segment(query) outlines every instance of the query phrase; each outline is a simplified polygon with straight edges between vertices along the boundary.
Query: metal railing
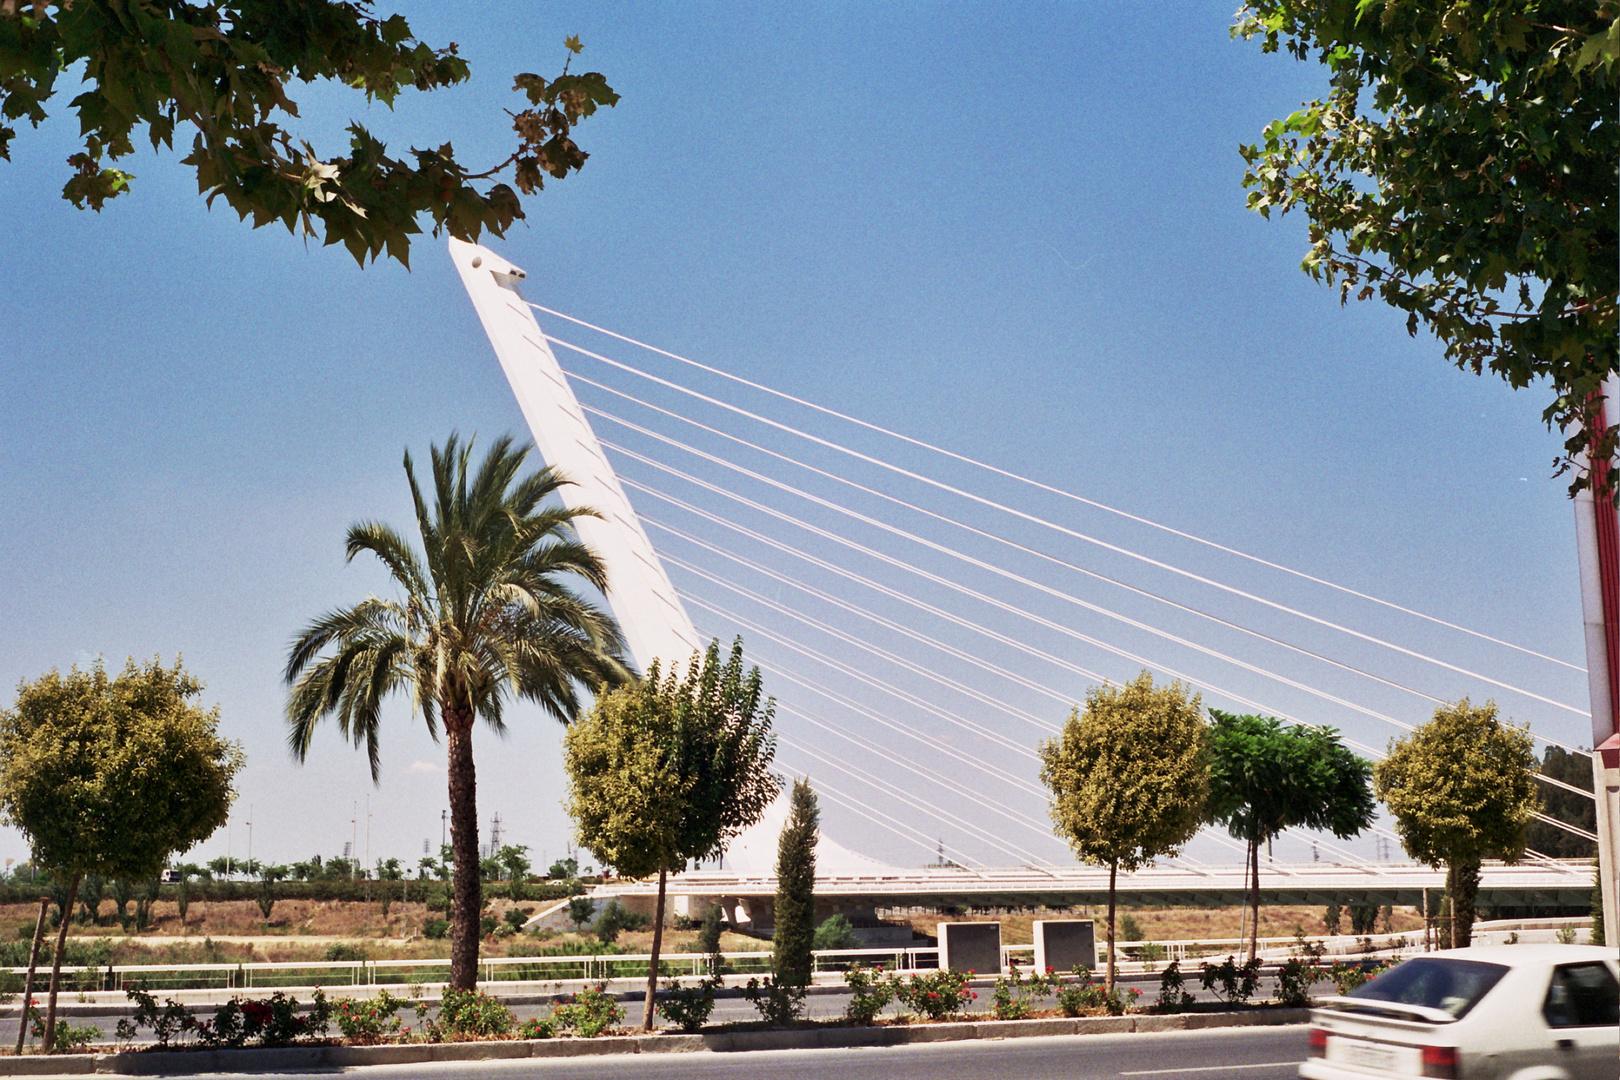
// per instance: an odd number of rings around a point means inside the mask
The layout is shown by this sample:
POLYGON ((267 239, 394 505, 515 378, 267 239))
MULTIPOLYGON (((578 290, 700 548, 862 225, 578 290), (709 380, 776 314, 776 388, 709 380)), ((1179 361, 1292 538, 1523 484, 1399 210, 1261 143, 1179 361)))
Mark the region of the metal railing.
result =
MULTIPOLYGON (((156 991, 411 986, 435 987, 448 982, 450 959, 412 959, 113 965, 62 968, 64 987, 68 992, 120 991, 132 985, 156 991)), ((480 983, 554 983, 646 978, 651 960, 650 954, 622 954, 485 957, 479 960, 480 983)), ((856 965, 881 966, 893 971, 917 971, 938 968, 939 949, 934 946, 895 946, 812 951, 813 971, 834 973, 856 965)), ((1146 969, 1164 963, 1237 952, 1248 944, 1246 937, 1189 941, 1116 941, 1122 969, 1146 969)), ((709 973, 710 955, 701 953, 662 953, 659 968, 664 977, 700 977, 709 973)), ((766 951, 722 952, 729 973, 741 975, 769 973, 772 953, 766 951)), ((1363 951, 1367 938, 1318 938, 1329 955, 1363 951)), ((1375 947, 1421 947, 1420 935, 1375 935, 1375 947)), ((1002 945, 1003 969, 1014 957, 1032 956, 1033 944, 1002 945)), ((1297 937, 1259 938, 1261 950, 1293 948, 1297 937)), ((12 982, 19 988, 27 968, 11 968, 12 982)), ((1105 957, 1105 946, 1098 942, 1099 962, 1105 957)))

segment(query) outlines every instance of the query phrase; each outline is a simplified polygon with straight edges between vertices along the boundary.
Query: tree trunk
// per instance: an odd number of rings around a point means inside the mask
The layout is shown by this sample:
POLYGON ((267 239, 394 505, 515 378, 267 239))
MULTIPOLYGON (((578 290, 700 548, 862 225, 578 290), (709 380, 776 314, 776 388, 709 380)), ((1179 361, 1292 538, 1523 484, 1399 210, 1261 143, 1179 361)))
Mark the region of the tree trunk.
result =
POLYGON ((39 914, 33 938, 23 995, 18 1037, 15 1053, 21 1056, 29 1028, 30 1011, 38 958, 45 932, 50 901, 49 897, 41 897, 39 914))
POLYGON ((667 871, 660 869, 653 927, 653 938, 651 950, 651 958, 642 1025, 642 1030, 649 1032, 653 1029, 657 978, 665 911, 666 887, 667 871))
POLYGON ((1250 918, 1248 959, 1252 962, 1257 956, 1258 920, 1260 909, 1260 897, 1258 851, 1258 841, 1251 839, 1249 845, 1250 880, 1249 897, 1250 918))
POLYGON ((1450 948, 1467 948, 1471 943, 1471 932, 1476 913, 1476 900, 1480 879, 1480 865, 1478 861, 1464 861, 1448 865, 1448 890, 1452 903, 1452 921, 1450 939, 1450 948))
MULTIPOLYGON (((44 1053, 49 1053, 53 1050, 60 974, 69 924, 70 906, 63 914, 58 934, 49 987, 47 1012, 42 1047, 44 1053)), ((76 873, 68 895, 76 897, 83 877, 83 873, 76 873)))
POLYGON ((452 850, 454 859, 450 988, 471 991, 476 988, 482 910, 476 802, 476 777, 471 745, 472 708, 446 709, 442 713, 446 733, 452 850))
POLYGON ((1118 862, 1116 860, 1110 863, 1107 922, 1107 942, 1108 962, 1105 985, 1106 992, 1112 993, 1115 985, 1116 965, 1116 951, 1115 947, 1116 937, 1115 927, 1116 907, 1116 886, 1118 862))

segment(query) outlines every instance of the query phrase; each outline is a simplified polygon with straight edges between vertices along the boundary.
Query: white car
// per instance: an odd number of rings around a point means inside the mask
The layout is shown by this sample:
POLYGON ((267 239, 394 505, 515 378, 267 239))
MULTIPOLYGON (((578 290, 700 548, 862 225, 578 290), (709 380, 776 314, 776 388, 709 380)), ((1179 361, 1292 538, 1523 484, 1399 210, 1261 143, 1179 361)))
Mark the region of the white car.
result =
POLYGON ((1442 951, 1413 957, 1344 996, 1322 999, 1312 1013, 1308 1056, 1298 1075, 1315 1080, 1364 1080, 1368 1077, 1436 1077, 1469 1080, 1615 1080, 1620 1074, 1620 972, 1615 948, 1570 945, 1506 945, 1442 951))

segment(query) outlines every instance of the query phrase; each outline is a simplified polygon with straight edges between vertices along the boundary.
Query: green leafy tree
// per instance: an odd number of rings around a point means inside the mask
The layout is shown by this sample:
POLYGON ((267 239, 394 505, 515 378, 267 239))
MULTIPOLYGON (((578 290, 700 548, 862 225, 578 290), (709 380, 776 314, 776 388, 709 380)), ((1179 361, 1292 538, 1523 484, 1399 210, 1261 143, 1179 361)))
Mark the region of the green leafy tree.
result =
POLYGON ((816 927, 813 942, 814 950, 838 950, 859 948, 861 944, 853 926, 845 915, 839 913, 831 916, 816 927))
MULTIPOLYGON (((100 664, 89 671, 54 672, 20 684, 12 709, 0 711, 0 814, 28 838, 33 861, 70 885, 66 893, 70 904, 85 876, 145 878, 155 877, 172 854, 192 848, 226 822, 234 796, 233 783, 245 760, 239 746, 218 737, 218 709, 205 710, 192 703, 203 687, 179 662, 167 669, 156 659, 140 666, 131 660, 118 676, 110 678, 100 664)), ((57 938, 44 1033, 45 1048, 54 1043, 57 994, 68 921, 63 917, 57 938)))
POLYGON ((577 859, 570 857, 555 861, 548 870, 548 877, 555 880, 565 880, 578 876, 579 865, 577 859))
POLYGON ((568 902, 567 911, 568 918, 578 931, 588 922, 592 921, 595 915, 595 903, 588 896, 578 895, 570 898, 568 902))
MULTIPOLYGON (((1551 784, 1541 783, 1540 790, 1546 815, 1578 827, 1590 833, 1596 833, 1596 805, 1591 795, 1583 796, 1551 784)), ((1593 842, 1537 819, 1530 823, 1527 838, 1527 848, 1555 858, 1592 858, 1597 848, 1593 842)), ((1594 779, 1590 755, 1549 745, 1544 752, 1539 771, 1543 775, 1588 792, 1593 791, 1594 779)))
POLYGON ((256 901, 264 919, 269 921, 276 901, 275 888, 276 882, 287 879, 291 871, 287 866, 267 865, 259 867, 260 888, 256 901))
POLYGON ((128 913, 128 904, 136 897, 138 889, 138 883, 133 880, 121 877, 111 882, 111 890, 117 919, 121 927, 128 929, 130 922, 130 917, 128 913))
POLYGON ((519 845, 503 845, 495 855, 509 884, 509 895, 512 900, 517 901, 523 898, 523 885, 531 868, 531 864, 527 857, 528 847, 519 845))
POLYGON ((1620 159, 1620 108, 1616 90, 1620 49, 1620 5, 1613 0, 1251 0, 1238 14, 1233 35, 1260 38, 1267 53, 1283 48, 1298 59, 1318 58, 1329 69, 1329 94, 1266 126, 1261 143, 1244 147, 1249 207, 1265 215, 1299 209, 1309 220, 1310 250, 1302 266, 1313 277, 1339 286, 1341 302, 1375 296, 1406 314, 1409 333, 1424 325, 1444 343, 1447 358, 1464 370, 1495 373, 1517 389, 1543 379, 1554 394, 1544 419, 1571 427, 1566 452, 1606 459, 1615 453, 1614 404, 1605 426, 1590 425, 1589 399, 1617 366, 1617 282, 1620 278, 1615 161, 1620 159))
POLYGON ((1374 767, 1375 794, 1390 808, 1405 850, 1415 859, 1447 871, 1447 891, 1452 909, 1441 938, 1447 947, 1465 947, 1470 943, 1481 864, 1487 858, 1515 862, 1524 853, 1529 823, 1541 804, 1532 774, 1536 766, 1529 729, 1501 723, 1494 701, 1477 708, 1466 699, 1437 708, 1432 719, 1407 736, 1391 742, 1388 756, 1374 767))
POLYGON ((183 927, 188 914, 191 895, 190 881, 194 878, 207 878, 209 871, 195 863, 182 863, 175 868, 179 879, 177 884, 176 897, 178 914, 183 927))
POLYGON ((307 758, 319 720, 334 715, 343 735, 368 753, 374 781, 380 777, 379 739, 382 702, 395 691, 406 692, 434 738, 445 737, 453 854, 451 988, 470 991, 475 986, 482 906, 472 729, 480 717, 498 734, 504 732, 504 705, 508 697, 528 699, 564 723, 580 714, 583 690, 625 680, 621 635, 611 615, 573 590, 574 581, 604 593, 609 587, 601 560, 574 535, 572 521, 585 512, 552 502, 565 480, 551 468, 523 474, 529 448, 498 438, 476 469, 469 466, 473 446, 452 435, 443 448, 431 449, 432 489, 424 496, 409 453, 403 458, 422 544, 420 554, 402 535, 383 523, 367 522, 351 526, 345 543, 349 559, 368 552, 383 562, 400 594, 397 599, 370 598, 317 619, 294 640, 287 665, 289 744, 298 761, 307 758))
POLYGON ((764 697, 758 668, 745 669, 740 638, 722 663, 717 640, 678 677, 673 667, 665 674, 655 660, 643 680, 601 696, 586 718, 570 727, 564 742, 570 786, 567 804, 581 845, 625 878, 659 877, 643 1030, 651 1030, 664 919, 666 875, 684 868, 688 860, 718 857, 732 838, 759 819, 780 788, 770 770, 776 744, 771 729, 775 701, 764 697))
POLYGON ((1328 831, 1341 838, 1350 838, 1370 826, 1376 808, 1370 785, 1371 765, 1345 748, 1332 728, 1286 726, 1277 718, 1231 714, 1211 708, 1208 819, 1226 826, 1232 836, 1246 842, 1251 914, 1249 960, 1256 957, 1260 902, 1259 849, 1287 828, 1300 827, 1328 831))
MULTIPOLYGON (((300 114, 289 94, 294 81, 348 90, 394 108, 402 90, 430 91, 465 82, 471 71, 454 44, 439 48, 417 39, 403 16, 378 14, 367 0, 303 0, 295 6, 251 0, 148 0, 136 5, 112 0, 0 1, 0 120, 26 119, 36 127, 47 118, 58 80, 70 73, 85 84, 69 106, 77 115, 82 149, 72 155, 63 198, 95 210, 129 190, 133 175, 110 165, 134 152, 137 139, 173 150, 176 135, 191 145, 186 158, 210 207, 218 197, 256 227, 273 222, 346 248, 360 262, 383 255, 408 264, 409 245, 423 218, 460 239, 475 240, 484 229, 499 235, 524 214, 519 195, 539 191, 547 174, 559 180, 582 167, 588 155, 571 138, 575 124, 619 100, 600 73, 570 74, 568 61, 555 80, 528 73, 515 76, 514 87, 529 105, 510 116, 518 145, 505 161, 478 172, 459 163, 449 142, 396 156, 359 123, 348 125, 348 154, 322 156, 287 124, 300 114), (509 171, 512 186, 495 178, 509 171)), ((16 129, 0 123, 0 157, 7 158, 16 129)), ((569 62, 582 48, 576 36, 565 41, 569 62)))
POLYGON ((1050 812, 1055 828, 1081 860, 1110 868, 1107 928, 1108 969, 1106 990, 1112 992, 1116 974, 1115 925, 1118 870, 1133 871, 1159 857, 1176 855, 1203 823, 1209 779, 1208 740, 1199 697, 1177 681, 1158 688, 1145 670, 1122 688, 1106 684, 1089 690, 1084 711, 1074 710, 1058 737, 1040 744, 1041 780, 1052 793, 1050 812))
POLYGON ((774 905, 774 926, 772 938, 772 965, 777 987, 803 988, 810 985, 815 932, 815 901, 816 847, 819 836, 819 810, 816 797, 809 779, 795 780, 791 790, 788 818, 780 835, 776 865, 777 886, 774 905))

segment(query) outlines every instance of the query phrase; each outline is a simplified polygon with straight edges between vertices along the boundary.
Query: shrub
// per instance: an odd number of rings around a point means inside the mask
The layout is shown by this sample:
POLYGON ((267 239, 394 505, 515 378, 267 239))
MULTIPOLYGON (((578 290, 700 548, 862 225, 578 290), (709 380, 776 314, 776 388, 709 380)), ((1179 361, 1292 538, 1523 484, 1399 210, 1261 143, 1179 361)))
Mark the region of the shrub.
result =
POLYGON ((715 1006, 715 994, 721 984, 720 976, 711 976, 690 987, 681 985, 678 979, 671 979, 666 986, 666 998, 657 1004, 658 1010, 685 1033, 696 1033, 706 1024, 715 1006))
POLYGON ((1305 1007, 1311 1003, 1310 990, 1313 984, 1324 977, 1318 964, 1298 958, 1291 958, 1279 968, 1277 999, 1282 1005, 1289 1007, 1305 1007))
POLYGON ((510 908, 503 915, 504 922, 515 931, 521 930, 528 917, 527 913, 523 910, 518 908, 510 908))
POLYGON ((646 928, 649 921, 647 917, 630 911, 615 899, 606 904, 597 916, 592 926, 593 933, 604 943, 613 943, 621 931, 638 931, 646 928))
POLYGON ((515 1017, 504 1004, 480 991, 446 989, 441 999, 438 1021, 439 1030, 448 1035, 486 1037, 509 1035, 515 1025, 515 1017))
MULTIPOLYGON (((166 1049, 196 1030, 196 1022, 185 1006, 169 998, 160 1010, 154 996, 140 988, 131 987, 126 989, 126 995, 135 1005, 130 1016, 119 1020, 116 1029, 116 1036, 120 1042, 132 1041, 143 1027, 151 1027, 158 1049, 166 1049)), ((29 1012, 37 1018, 37 1011, 29 1001, 29 1012)))
POLYGON ((811 947, 816 950, 839 950, 859 948, 861 943, 848 919, 843 914, 833 914, 815 929, 811 947))
POLYGON ((881 967, 867 969, 855 964, 844 973, 844 978, 851 992, 851 997, 846 1007, 845 1015, 853 1024, 871 1025, 878 1014, 895 999, 895 988, 891 982, 883 978, 881 967))
POLYGON ((1185 990, 1184 978, 1180 971, 1178 961, 1173 961, 1161 972, 1159 993, 1156 1005, 1157 1010, 1162 1013, 1171 1013, 1180 1012, 1194 1002, 1193 996, 1185 990))
POLYGON ((403 1022, 395 1013, 408 1002, 392 996, 387 990, 381 990, 374 998, 365 1000, 339 998, 333 1004, 333 1017, 344 1039, 360 1043, 375 1043, 399 1033, 403 1022))
POLYGON ((1203 988, 1214 992, 1228 1004, 1241 1004, 1247 1001, 1258 985, 1261 964, 1257 957, 1238 966, 1234 956, 1230 955, 1219 965, 1206 962, 1201 965, 1201 984, 1203 988))
POLYGON ((424 921, 423 928, 423 933, 425 937, 436 940, 446 938, 451 924, 445 919, 439 918, 429 918, 424 921))
POLYGON ((1119 917, 1118 932, 1118 940, 1135 942, 1144 940, 1145 935, 1137 919, 1131 913, 1124 913, 1119 917))
POLYGON ((339 962, 364 961, 370 959, 364 949, 356 945, 339 942, 331 945, 325 950, 324 959, 328 961, 339 962))
POLYGON ((992 1010, 996 1019, 1006 1020, 1025 1019, 1033 1013, 1035 1001, 1050 994, 1059 980, 1039 973, 1034 974, 1026 981, 1018 968, 1014 966, 1009 977, 998 977, 992 996, 992 1010))
POLYGON ((777 979, 769 977, 762 979, 754 977, 742 989, 742 994, 759 1012, 765 1021, 774 1026, 784 1026, 796 1020, 803 1011, 806 988, 802 985, 784 983, 777 979))
POLYGON ((541 1039, 549 1039, 555 1037, 555 1024, 549 1019, 531 1018, 521 1023, 517 1031, 519 1038, 532 1040, 541 1039))
POLYGON ((483 937, 488 937, 494 934, 500 925, 499 919, 493 914, 484 914, 481 918, 481 933, 483 937))
POLYGON ((1074 1017, 1088 1014, 1093 1010, 1101 1009, 1110 1015, 1118 1016, 1124 1013, 1128 1005, 1134 1005, 1141 992, 1133 987, 1126 991, 1126 997, 1122 998, 1117 989, 1110 993, 1105 986, 1093 983, 1089 970, 1076 967, 1077 981, 1060 985, 1056 994, 1059 1010, 1067 1017, 1074 1017))
POLYGON ((1327 976, 1334 984, 1338 995, 1343 996, 1380 974, 1390 966, 1386 963, 1366 960, 1351 963, 1336 962, 1328 969, 1327 976))
POLYGON ((930 1019, 939 1020, 963 1010, 970 1001, 978 997, 969 987, 967 974, 948 968, 927 974, 915 974, 907 978, 894 978, 893 984, 896 997, 903 1006, 930 1019))
POLYGON ((592 1038, 615 1026, 624 1018, 625 1011, 615 998, 605 993, 602 988, 587 987, 566 1003, 558 1006, 553 1010, 551 1019, 557 1028, 572 1030, 581 1037, 592 1038))

